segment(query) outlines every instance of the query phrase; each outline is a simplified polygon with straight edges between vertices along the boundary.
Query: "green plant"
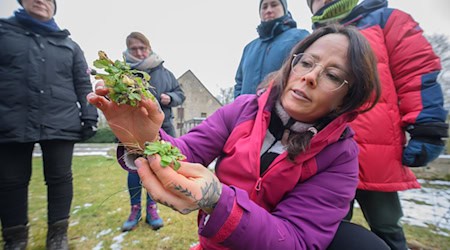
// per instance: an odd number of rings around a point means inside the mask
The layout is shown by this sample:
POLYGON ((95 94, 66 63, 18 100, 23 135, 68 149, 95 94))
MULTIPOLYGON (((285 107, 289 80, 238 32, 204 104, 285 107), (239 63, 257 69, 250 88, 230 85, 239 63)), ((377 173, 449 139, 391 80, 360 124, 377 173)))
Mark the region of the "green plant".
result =
POLYGON ((115 61, 110 60, 105 52, 99 51, 98 53, 99 59, 95 60, 93 63, 96 68, 105 70, 106 74, 99 73, 95 71, 91 71, 91 74, 94 74, 96 79, 102 79, 109 90, 108 96, 110 99, 118 104, 127 104, 133 106, 137 106, 142 97, 149 98, 154 101, 156 100, 149 90, 150 86, 149 82, 150 78, 149 74, 143 71, 132 69, 130 67, 126 62, 117 60, 115 61))
MULTIPOLYGON (((94 66, 105 71, 106 74, 99 73, 95 71, 91 71, 95 76, 96 79, 102 79, 109 90, 108 97, 114 102, 120 105, 123 104, 127 104, 131 106, 137 106, 142 99, 142 97, 151 99, 155 103, 156 99, 149 91, 150 86, 149 82, 150 78, 149 74, 143 71, 132 69, 130 67, 126 62, 117 60, 113 62, 104 51, 99 51, 98 54, 99 58, 93 62, 94 66)), ((164 167, 171 165, 176 171, 180 166, 179 160, 186 159, 177 148, 168 143, 158 141, 156 142, 147 142, 145 146, 144 153, 146 155, 160 154, 161 158, 161 165, 164 167)))
POLYGON ((181 153, 179 149, 173 146, 172 146, 170 142, 162 141, 156 141, 152 143, 147 142, 145 145, 144 154, 144 155, 149 156, 147 155, 152 155, 157 154, 161 156, 161 166, 164 167, 171 165, 174 170, 178 170, 180 166, 179 160, 184 160, 186 157, 182 154, 181 153))

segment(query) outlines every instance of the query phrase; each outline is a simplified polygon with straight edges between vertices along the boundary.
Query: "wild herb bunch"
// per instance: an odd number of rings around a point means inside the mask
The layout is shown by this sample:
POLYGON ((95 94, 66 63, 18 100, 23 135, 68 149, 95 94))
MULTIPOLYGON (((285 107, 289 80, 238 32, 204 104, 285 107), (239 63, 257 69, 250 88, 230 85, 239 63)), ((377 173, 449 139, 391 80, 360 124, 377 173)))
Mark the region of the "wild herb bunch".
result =
POLYGON ((173 146, 170 142, 162 141, 157 141, 150 143, 151 142, 146 142, 144 150, 144 155, 147 156, 157 154, 161 156, 161 166, 163 167, 172 166, 173 170, 177 170, 181 167, 180 166, 179 160, 184 160, 186 157, 182 154, 178 148, 173 146))
MULTIPOLYGON (((104 70, 104 74, 91 70, 91 74, 95 75, 95 79, 102 79, 109 90, 108 97, 110 100, 118 104, 127 104, 133 106, 137 106, 142 99, 142 97, 151 99, 154 103, 158 101, 149 90, 150 86, 149 82, 150 78, 149 74, 143 71, 132 69, 126 64, 125 60, 121 61, 117 60, 113 62, 104 51, 99 51, 98 53, 99 59, 95 60, 93 63, 96 68, 104 70)), ((160 141, 153 142, 146 142, 143 154, 146 156, 157 154, 161 156, 161 167, 173 166, 174 170, 178 170, 180 166, 179 160, 184 160, 185 158, 178 148, 172 146, 170 142, 160 141)))
POLYGON ((117 60, 113 62, 104 51, 99 51, 98 53, 99 59, 95 60, 93 63, 96 68, 104 70, 105 74, 94 71, 91 71, 91 74, 94 74, 96 79, 102 79, 109 90, 108 98, 118 104, 127 104, 133 106, 137 106, 142 99, 142 97, 149 98, 154 101, 156 100, 152 93, 149 91, 150 85, 149 83, 150 79, 150 75, 146 72, 130 68, 130 67, 125 61, 125 59, 122 61, 117 60))

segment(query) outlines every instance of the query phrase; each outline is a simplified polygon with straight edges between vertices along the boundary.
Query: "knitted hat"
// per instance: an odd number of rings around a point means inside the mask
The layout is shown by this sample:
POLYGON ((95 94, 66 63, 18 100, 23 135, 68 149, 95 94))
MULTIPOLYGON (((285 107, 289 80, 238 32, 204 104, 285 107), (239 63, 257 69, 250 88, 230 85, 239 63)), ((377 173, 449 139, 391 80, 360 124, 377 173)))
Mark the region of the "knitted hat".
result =
MULTIPOLYGON (((57 0, 53 0, 53 1, 55 7, 53 15, 57 14, 56 13, 57 8, 56 1, 57 0)), ((22 7, 23 5, 22 4, 22 0, 18 0, 19 3, 22 7)))
MULTIPOLYGON (((279 0, 282 5, 284 9, 284 14, 286 15, 288 13, 287 4, 287 0, 279 0)), ((263 0, 260 1, 259 10, 261 10, 261 7, 263 0)))

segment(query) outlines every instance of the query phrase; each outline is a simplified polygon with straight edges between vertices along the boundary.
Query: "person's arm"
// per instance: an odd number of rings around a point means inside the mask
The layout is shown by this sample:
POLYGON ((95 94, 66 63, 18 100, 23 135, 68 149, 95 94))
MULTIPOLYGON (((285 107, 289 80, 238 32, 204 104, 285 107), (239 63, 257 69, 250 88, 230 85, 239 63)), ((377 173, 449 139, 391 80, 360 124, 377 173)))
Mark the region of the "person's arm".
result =
POLYGON ((235 78, 234 93, 234 98, 238 97, 241 93, 242 85, 242 73, 241 64, 239 64, 239 66, 237 70, 235 78))
POLYGON ((235 100, 239 95, 241 95, 242 86, 243 78, 243 71, 242 66, 243 68, 243 62, 245 58, 247 45, 244 49, 241 57, 239 65, 236 72, 235 79, 234 92, 234 96, 235 100))
MULTIPOLYGON (((402 123, 405 128, 411 135, 411 139, 404 151, 403 160, 403 164, 410 166, 424 166, 429 162, 435 159, 442 151, 444 147, 443 137, 447 137, 448 124, 446 124, 447 112, 443 106, 444 101, 441 87, 437 80, 441 67, 439 57, 434 53, 430 44, 423 35, 423 32, 418 23, 413 20, 411 16, 399 10, 394 10, 387 21, 384 29, 385 33, 386 46, 390 64, 391 73, 399 100, 399 108, 402 115, 402 123)), ((384 81, 384 76, 381 76, 381 80, 384 81)))
MULTIPOLYGON (((225 144, 231 133, 238 123, 252 119, 254 114, 253 110, 257 109, 257 96, 244 96, 237 99, 233 102, 220 108, 205 120, 201 123, 192 129, 186 134, 180 137, 174 138, 169 135, 160 128, 158 135, 160 139, 166 141, 179 148, 182 153, 186 156, 186 161, 197 163, 207 166, 220 155, 225 144), (210 138, 214 138, 212 141, 210 138)), ((133 161, 138 156, 131 156, 123 147, 123 145, 119 145, 117 151, 118 151, 117 158, 121 166, 125 169, 135 169, 133 161)), ((150 130, 140 129, 144 133, 150 130)), ((105 107, 99 105, 100 110, 105 107)), ((115 111, 113 115, 117 115, 115 111)))
POLYGON ((73 59, 74 63, 73 68, 73 82, 75 91, 77 96, 78 102, 80 106, 82 126, 82 139, 84 140, 89 138, 95 135, 97 128, 98 116, 97 109, 86 101, 86 95, 92 91, 92 85, 89 74, 87 73, 88 67, 84 56, 82 51, 79 46, 75 44, 73 59))
POLYGON ((88 103, 87 103, 86 99, 86 95, 92 91, 92 85, 89 74, 87 73, 88 67, 84 56, 82 51, 78 45, 74 45, 74 53, 73 58, 74 62, 73 69, 73 82, 78 101, 81 107, 81 120, 85 121, 88 120, 92 121, 96 123, 98 118, 98 114, 96 108, 88 103))
POLYGON ((173 74, 173 73, 166 69, 167 74, 168 72, 169 81, 166 85, 170 86, 170 90, 163 93, 165 94, 169 96, 170 96, 171 101, 170 102, 167 106, 174 107, 181 105, 184 101, 185 99, 185 95, 182 89, 181 88, 179 83, 173 74))

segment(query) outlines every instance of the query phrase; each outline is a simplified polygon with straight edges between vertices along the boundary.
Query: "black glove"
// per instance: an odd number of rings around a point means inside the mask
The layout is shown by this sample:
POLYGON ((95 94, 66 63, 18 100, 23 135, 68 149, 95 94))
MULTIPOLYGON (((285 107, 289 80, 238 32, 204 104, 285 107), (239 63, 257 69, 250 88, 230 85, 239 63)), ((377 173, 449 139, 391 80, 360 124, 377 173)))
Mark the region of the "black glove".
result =
POLYGON ((408 126, 407 130, 410 134, 411 138, 403 152, 402 164, 413 167, 425 166, 430 162, 437 158, 442 152, 444 148, 445 143, 441 138, 448 136, 448 124, 442 123, 426 123, 422 124, 417 124, 408 126))
POLYGON ((83 141, 87 140, 95 135, 97 130, 97 122, 95 121, 89 120, 85 120, 87 121, 83 121, 81 133, 81 140, 83 141))

